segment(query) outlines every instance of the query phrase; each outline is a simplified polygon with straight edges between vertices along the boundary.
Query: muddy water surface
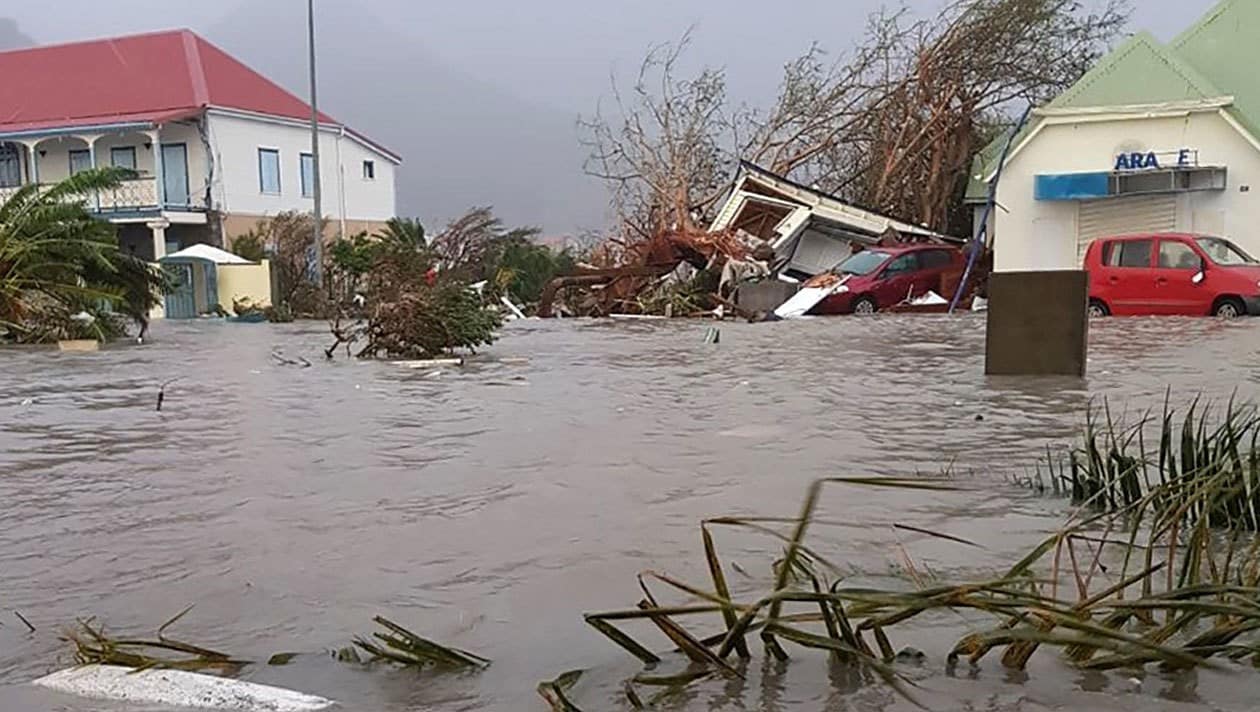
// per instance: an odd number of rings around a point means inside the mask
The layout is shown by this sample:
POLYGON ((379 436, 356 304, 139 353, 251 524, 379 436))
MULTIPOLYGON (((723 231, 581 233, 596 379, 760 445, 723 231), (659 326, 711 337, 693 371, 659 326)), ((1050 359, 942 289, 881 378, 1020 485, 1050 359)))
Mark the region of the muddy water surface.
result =
MULTIPOLYGON (((839 474, 911 475, 953 469, 965 491, 946 494, 833 488, 824 497, 823 516, 840 524, 818 532, 818 548, 860 577, 900 585, 907 555, 920 572, 947 580, 983 576, 1018 557, 1063 517, 1066 504, 1011 485, 1046 449, 1071 439, 1092 397, 1135 409, 1158 405, 1167 386, 1182 394, 1260 396, 1260 323, 1201 320, 1112 320, 1094 327, 1089 380, 987 379, 982 375, 983 320, 909 317, 722 326, 722 344, 706 345, 697 323, 528 322, 508 326, 502 340, 469 367, 413 370, 383 363, 321 362, 326 336, 319 324, 284 326, 166 322, 155 326, 150 344, 82 355, 0 350, 0 710, 121 710, 32 690, 23 683, 66 662, 58 630, 78 617, 95 616, 117 631, 148 632, 190 603, 197 606, 175 629, 185 638, 257 660, 281 651, 310 652, 284 668, 251 668, 248 678, 336 698, 345 710, 542 710, 534 685, 569 669, 591 669, 574 692, 588 710, 626 709, 619 684, 640 666, 581 622, 581 612, 633 606, 639 597, 634 574, 649 568, 705 581, 697 521, 723 514, 792 515, 812 479, 839 474), (369 630, 376 613, 496 661, 480 675, 443 677, 339 666, 324 653, 369 630), (972 539, 986 547, 972 550, 890 527, 895 521, 972 539), (311 369, 280 365, 274 350, 315 361, 311 369), (154 410, 159 383, 174 378, 161 413, 154 410), (10 611, 22 611, 39 630, 31 636, 10 611)), ((920 699, 932 710, 1251 710, 1260 682, 1247 673, 1081 675, 1039 655, 1026 676, 1005 673, 995 658, 976 670, 945 672, 944 654, 969 621, 951 616, 894 633, 895 646, 913 645, 929 654, 925 666, 906 671, 921 684, 920 699)), ((822 656, 805 651, 784 667, 753 661, 743 683, 705 682, 663 703, 680 710, 911 710, 885 688, 829 670, 822 656)), ((771 540, 725 531, 718 536, 723 557, 739 567, 732 584, 749 598, 770 585, 771 540)), ((647 629, 634 629, 655 646, 668 647, 647 629)))

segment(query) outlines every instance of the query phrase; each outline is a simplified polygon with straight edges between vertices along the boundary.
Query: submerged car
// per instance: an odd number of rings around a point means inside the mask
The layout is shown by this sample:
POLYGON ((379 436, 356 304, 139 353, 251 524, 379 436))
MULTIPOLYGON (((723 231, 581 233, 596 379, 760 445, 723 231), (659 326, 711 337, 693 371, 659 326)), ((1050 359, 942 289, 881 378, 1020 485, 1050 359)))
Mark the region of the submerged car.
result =
POLYGON ((811 312, 818 315, 872 314, 934 291, 942 293, 942 277, 950 273, 961 274, 965 267, 963 251, 944 245, 914 245, 916 246, 870 248, 856 253, 843 262, 834 271, 846 279, 838 291, 825 299, 811 312))
POLYGON ((1234 317, 1260 314, 1260 263, 1233 242, 1220 237, 1186 234, 1151 234, 1098 239, 1089 245, 1084 264, 1090 276, 1089 312, 1092 317, 1135 315, 1172 315, 1234 317))

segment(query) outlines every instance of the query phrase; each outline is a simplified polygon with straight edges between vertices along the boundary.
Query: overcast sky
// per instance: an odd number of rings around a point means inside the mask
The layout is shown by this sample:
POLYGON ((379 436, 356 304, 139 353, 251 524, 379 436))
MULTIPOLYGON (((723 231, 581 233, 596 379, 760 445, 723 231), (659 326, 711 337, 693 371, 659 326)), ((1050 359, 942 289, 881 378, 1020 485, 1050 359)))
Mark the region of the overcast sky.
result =
MULTIPOLYGON (((389 19, 392 30, 409 35, 447 62, 532 101, 567 111, 587 111, 607 86, 610 68, 629 73, 650 44, 677 38, 690 24, 697 27, 692 60, 727 68, 734 93, 754 97, 773 91, 783 62, 796 55, 812 40, 833 51, 842 51, 860 33, 867 14, 882 5, 896 5, 899 0, 793 0, 753 4, 742 0, 451 0, 316 0, 316 6, 340 2, 361 7, 389 19)), ((0 13, 15 17, 24 31, 40 43, 181 26, 204 28, 231 14, 232 1, 178 0, 60 0, 54 3, 13 3, 0 13)), ((1167 39, 1211 7, 1215 0, 1136 0, 1133 24, 1167 39)), ((916 11, 934 11, 943 0, 905 0, 916 11)), ((305 5, 304 0, 251 0, 255 2, 305 5)))
MULTIPOLYGON (((763 108, 774 100, 783 65, 816 44, 834 55, 844 54, 864 30, 868 16, 882 6, 898 7, 903 0, 646 0, 315 0, 319 18, 322 108, 399 151, 405 157, 398 184, 398 211, 439 226, 471 206, 491 204, 507 224, 540 226, 549 233, 571 232, 607 224, 607 193, 597 181, 583 174, 584 150, 579 143, 576 117, 591 114, 609 91, 611 73, 630 80, 649 46, 675 40, 693 26, 692 46, 678 75, 691 75, 701 66, 724 67, 731 100, 763 108)), ((305 97, 305 0, 59 0, 21 3, 9 0, 0 9, 38 44, 181 27, 196 29, 261 72, 305 97)), ((1215 0, 1136 0, 1131 29, 1146 28, 1166 40, 1207 11, 1215 0)), ((946 0, 904 0, 912 13, 936 13, 946 0)), ((1106 0, 1082 0, 1089 6, 1106 0)))

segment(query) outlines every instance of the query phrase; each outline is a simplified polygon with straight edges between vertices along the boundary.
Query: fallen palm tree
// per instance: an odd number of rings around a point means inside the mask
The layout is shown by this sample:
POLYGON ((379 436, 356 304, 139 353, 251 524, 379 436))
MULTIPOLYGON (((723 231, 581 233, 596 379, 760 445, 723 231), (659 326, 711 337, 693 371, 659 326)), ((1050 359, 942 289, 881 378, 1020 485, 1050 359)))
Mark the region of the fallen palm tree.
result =
MULTIPOLYGON (((910 622, 945 610, 963 614, 971 629, 948 652, 948 664, 977 664, 999 652, 1002 665, 1022 671, 1038 650, 1056 650, 1067 663, 1084 670, 1108 670, 1157 664, 1170 669, 1218 667, 1231 660, 1260 664, 1260 540, 1241 535, 1254 524, 1253 479, 1259 459, 1256 419, 1231 404, 1221 425, 1208 427, 1194 408, 1186 419, 1179 467, 1155 457, 1165 477, 1132 483, 1146 458, 1124 456, 1123 439, 1113 431, 1115 449, 1077 465, 1072 480, 1079 507, 1063 526, 1008 569, 977 580, 946 585, 915 578, 913 586, 892 590, 852 585, 813 545, 808 535, 831 524, 817 516, 820 498, 826 485, 953 491, 961 488, 950 480, 834 478, 813 483, 798 517, 790 518, 715 518, 700 523, 708 581, 702 585, 652 571, 639 575, 643 598, 632 608, 587 614, 586 622, 647 667, 644 673, 627 682, 626 697, 636 708, 644 703, 635 686, 663 680, 675 690, 711 676, 741 676, 732 656, 748 661, 759 638, 766 655, 785 662, 793 648, 825 652, 837 663, 877 677, 913 701, 913 685, 899 669, 894 637, 910 622), (771 568, 773 587, 750 597, 734 597, 713 534, 723 526, 755 531, 786 543, 785 553, 771 568), (674 647, 661 654, 624 629, 631 622, 651 622, 674 647), (658 675, 665 660, 682 656, 689 662, 685 675, 658 675), (682 603, 661 604, 654 587, 684 595, 682 603)), ((574 710, 571 692, 551 686, 539 689, 556 709, 574 710)), ((966 546, 977 546, 958 537, 905 524, 895 526, 966 546)), ((1089 427, 1082 452, 1099 450, 1099 430, 1089 427)), ((1171 416, 1167 416, 1160 452, 1168 453, 1171 416)))

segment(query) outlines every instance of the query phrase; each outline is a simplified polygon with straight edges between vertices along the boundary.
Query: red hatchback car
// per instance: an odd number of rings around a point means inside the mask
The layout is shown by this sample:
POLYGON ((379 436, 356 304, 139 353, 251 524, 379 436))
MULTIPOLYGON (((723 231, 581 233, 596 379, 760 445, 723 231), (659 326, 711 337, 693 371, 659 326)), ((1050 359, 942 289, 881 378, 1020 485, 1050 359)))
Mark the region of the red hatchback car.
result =
POLYGON ((1125 315, 1177 315, 1233 317, 1260 314, 1260 263, 1232 242, 1223 238, 1185 234, 1158 234, 1099 239, 1090 244, 1085 257, 1085 268, 1090 274, 1090 316, 1125 315))
POLYGON ((892 248, 878 247, 857 252, 833 270, 848 279, 837 293, 825 298, 811 313, 819 315, 870 314, 932 291, 942 291, 942 277, 948 273, 961 273, 965 267, 963 253, 956 248, 940 245, 918 245, 892 248))

